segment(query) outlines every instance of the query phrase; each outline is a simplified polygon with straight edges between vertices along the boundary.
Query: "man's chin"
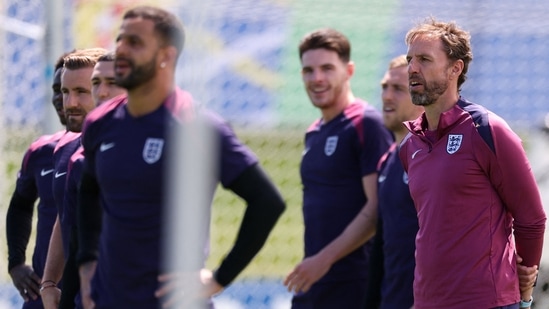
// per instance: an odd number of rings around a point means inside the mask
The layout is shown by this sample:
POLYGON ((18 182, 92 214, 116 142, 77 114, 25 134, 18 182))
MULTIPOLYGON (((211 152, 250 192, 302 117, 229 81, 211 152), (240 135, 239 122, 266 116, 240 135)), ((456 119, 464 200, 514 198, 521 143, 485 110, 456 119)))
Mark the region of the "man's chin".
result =
POLYGON ((83 118, 82 116, 78 116, 79 119, 74 119, 73 117, 75 116, 71 116, 67 121, 67 129, 72 132, 81 132, 82 126, 83 118))

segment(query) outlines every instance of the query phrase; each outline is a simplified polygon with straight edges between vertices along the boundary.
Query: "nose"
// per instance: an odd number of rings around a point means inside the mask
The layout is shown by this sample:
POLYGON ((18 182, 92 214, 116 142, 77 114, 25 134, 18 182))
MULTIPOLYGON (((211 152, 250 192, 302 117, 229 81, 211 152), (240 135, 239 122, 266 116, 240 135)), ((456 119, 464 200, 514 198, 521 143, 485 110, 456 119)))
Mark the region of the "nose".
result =
POLYGON ((115 54, 115 58, 117 57, 124 56, 126 53, 126 45, 124 42, 124 40, 120 40, 116 42, 115 47, 115 51, 114 49, 115 54))
POLYGON ((65 109, 73 107, 77 107, 79 103, 77 97, 69 93, 63 95, 63 105, 65 109))
POLYGON ((109 95, 109 87, 104 83, 100 83, 100 85, 98 87, 98 94, 101 99, 107 98, 109 95))
POLYGON ((418 68, 417 63, 414 59, 413 57, 408 63, 408 72, 409 74, 413 73, 417 73, 418 72, 418 68))
POLYGON ((392 92, 388 89, 390 88, 383 88, 382 91, 381 95, 382 99, 383 102, 387 102, 391 100, 392 96, 392 92))
POLYGON ((321 71, 322 70, 313 70, 309 75, 309 80, 313 82, 317 82, 322 80, 324 75, 323 74, 321 71))

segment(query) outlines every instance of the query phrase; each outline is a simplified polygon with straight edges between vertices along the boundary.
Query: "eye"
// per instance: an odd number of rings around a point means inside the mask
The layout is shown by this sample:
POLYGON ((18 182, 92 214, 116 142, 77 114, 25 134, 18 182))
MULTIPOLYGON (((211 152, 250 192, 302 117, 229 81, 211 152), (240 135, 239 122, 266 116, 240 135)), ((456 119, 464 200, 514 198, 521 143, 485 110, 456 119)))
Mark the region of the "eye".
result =
POLYGON ((332 71, 336 68, 332 65, 327 65, 322 67, 323 71, 332 71))
POLYGON ((131 37, 128 40, 128 44, 131 46, 135 46, 133 47, 140 45, 140 41, 136 38, 135 37, 131 37))

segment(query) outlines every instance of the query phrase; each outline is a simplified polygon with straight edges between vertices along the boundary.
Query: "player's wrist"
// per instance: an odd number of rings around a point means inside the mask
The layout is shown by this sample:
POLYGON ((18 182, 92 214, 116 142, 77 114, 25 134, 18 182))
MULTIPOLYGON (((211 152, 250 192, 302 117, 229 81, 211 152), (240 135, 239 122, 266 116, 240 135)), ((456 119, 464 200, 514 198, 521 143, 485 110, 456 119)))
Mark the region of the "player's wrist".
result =
POLYGON ((530 308, 533 302, 533 296, 530 296, 529 300, 526 301, 521 298, 519 305, 519 308, 530 308))
POLYGON ((39 291, 41 295, 43 291, 47 289, 53 288, 57 288, 57 284, 55 281, 51 280, 45 280, 40 283, 39 290, 39 291))

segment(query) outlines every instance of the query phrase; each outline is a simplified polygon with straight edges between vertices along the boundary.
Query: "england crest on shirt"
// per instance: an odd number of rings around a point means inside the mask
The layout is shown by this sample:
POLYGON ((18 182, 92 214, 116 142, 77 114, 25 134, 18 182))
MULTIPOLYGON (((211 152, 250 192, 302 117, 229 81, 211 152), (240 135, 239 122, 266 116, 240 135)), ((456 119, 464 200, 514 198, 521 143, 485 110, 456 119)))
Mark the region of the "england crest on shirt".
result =
POLYGON ((163 148, 164 140, 160 138, 147 138, 143 150, 143 158, 146 163, 151 164, 152 164, 158 161, 161 157, 163 148))
POLYGON ((449 154, 453 154, 458 151, 461 145, 463 136, 462 134, 451 134, 448 136, 447 149, 447 153, 449 154))
POLYGON ((331 156, 335 151, 337 147, 338 140, 338 136, 331 136, 327 138, 325 146, 324 151, 327 156, 331 156))

